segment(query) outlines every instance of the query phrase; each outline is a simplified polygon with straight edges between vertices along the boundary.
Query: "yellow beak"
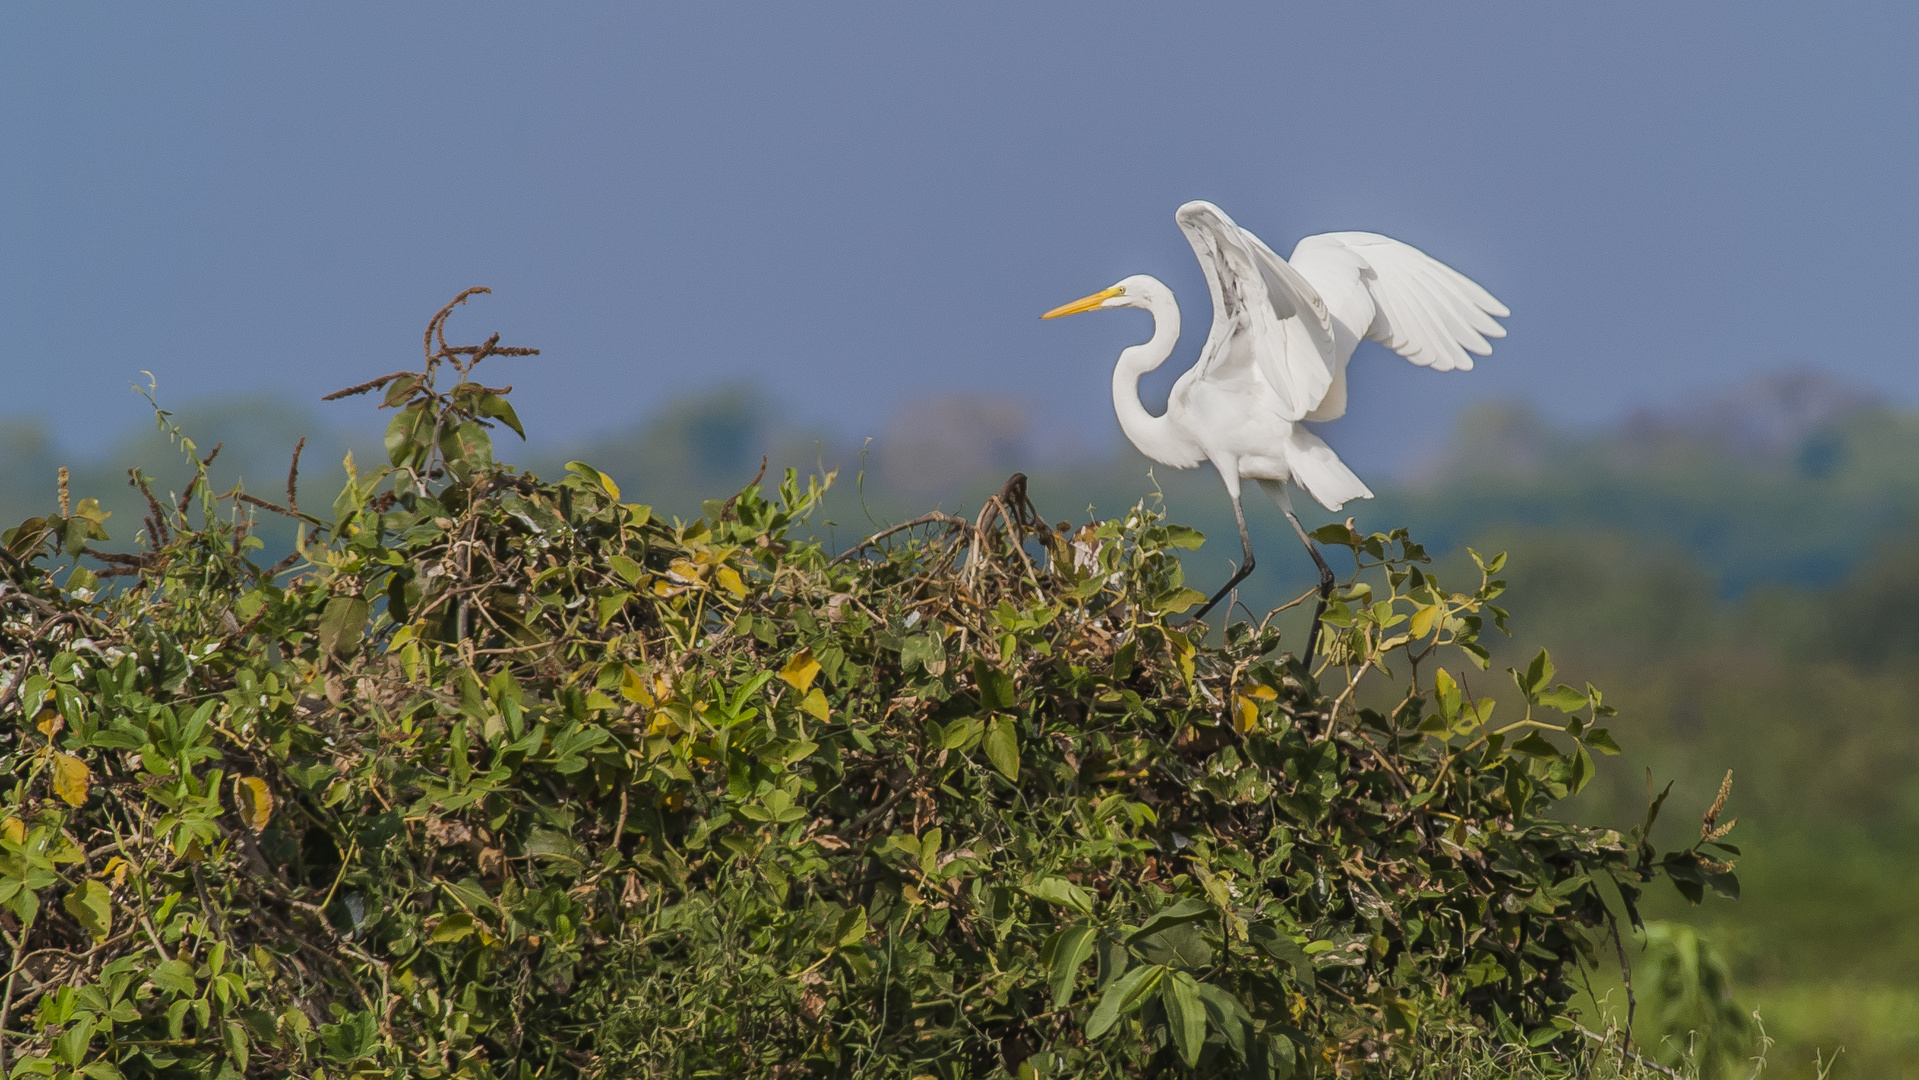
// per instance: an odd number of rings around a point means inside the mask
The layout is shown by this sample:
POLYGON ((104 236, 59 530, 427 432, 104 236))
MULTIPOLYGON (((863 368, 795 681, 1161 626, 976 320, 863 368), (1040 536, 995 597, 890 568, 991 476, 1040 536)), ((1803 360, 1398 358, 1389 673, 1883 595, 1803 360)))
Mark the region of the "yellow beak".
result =
POLYGON ((1106 300, 1123 295, 1125 290, 1122 286, 1115 286, 1053 309, 1042 315, 1041 319, 1050 319, 1099 309, 1106 300))

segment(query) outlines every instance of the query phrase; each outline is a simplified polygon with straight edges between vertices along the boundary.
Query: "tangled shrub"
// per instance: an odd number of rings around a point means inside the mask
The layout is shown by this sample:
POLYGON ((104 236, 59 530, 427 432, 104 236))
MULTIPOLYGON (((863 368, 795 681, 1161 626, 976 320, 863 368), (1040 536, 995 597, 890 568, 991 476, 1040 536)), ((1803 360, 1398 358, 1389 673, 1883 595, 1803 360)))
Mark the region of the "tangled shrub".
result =
POLYGON ((1310 671, 1268 625, 1232 624, 1219 643, 1171 619, 1197 602, 1176 558, 1202 538, 1143 509, 1073 529, 1040 519, 1016 478, 973 522, 933 513, 838 554, 805 531, 831 476, 748 487, 691 523, 661 520, 586 463, 551 481, 494 462, 490 432, 519 426, 505 393, 469 377, 484 358, 530 351, 446 344, 447 307, 429 324, 424 365, 347 390, 385 395, 389 465, 355 469, 324 517, 247 492, 210 493, 197 447, 175 431, 196 472, 178 499, 152 494, 138 552, 103 551, 108 523, 89 499, 4 534, 4 809, 0 893, 10 963, 0 1015, 12 1075, 609 1076, 1311 1076, 1389 1065, 1422 1025, 1469 1024, 1508 1043, 1575 1055, 1570 984, 1662 871, 1690 896, 1735 889, 1715 802, 1696 845, 1660 856, 1645 839, 1659 804, 1630 836, 1554 821, 1551 806, 1591 778, 1593 752, 1615 752, 1599 691, 1556 684, 1545 652, 1516 678, 1501 714, 1465 677, 1501 587, 1493 558, 1469 591, 1443 589, 1407 535, 1320 530, 1356 558, 1310 671), (250 513, 297 517, 300 550, 270 569, 255 565, 250 513))

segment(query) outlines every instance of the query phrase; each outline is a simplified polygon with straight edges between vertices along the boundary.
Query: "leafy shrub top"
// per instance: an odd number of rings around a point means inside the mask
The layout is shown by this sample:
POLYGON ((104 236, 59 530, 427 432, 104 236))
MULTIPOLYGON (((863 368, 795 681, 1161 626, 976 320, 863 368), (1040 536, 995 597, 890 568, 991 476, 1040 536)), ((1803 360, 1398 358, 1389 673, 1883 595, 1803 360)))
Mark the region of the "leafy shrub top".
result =
POLYGON ((151 501, 138 553, 101 552, 107 524, 89 500, 6 532, 0 751, 14 777, 0 822, 0 918, 12 956, 0 1018, 15 1072, 57 1075, 836 1075, 959 1076, 1310 1075, 1393 1060, 1422 1025, 1475 1024, 1509 1041, 1571 1054, 1570 979, 1662 870, 1689 896, 1736 890, 1715 802, 1695 846, 1658 856, 1646 838, 1659 803, 1629 836, 1553 820, 1550 808, 1592 777, 1592 752, 1615 753, 1600 692, 1560 685, 1541 651, 1500 714, 1443 655, 1482 663, 1485 620, 1503 623, 1495 558, 1469 591, 1443 589, 1408 536, 1320 530, 1356 558, 1310 670, 1267 625, 1231 624, 1218 643, 1171 618, 1196 603, 1176 556, 1202 539, 1143 508, 1077 528, 1047 525, 1014 482, 973 523, 935 513, 838 554, 804 531, 832 476, 748 487, 691 523, 661 520, 587 463, 547 481, 493 461, 493 424, 519 429, 505 393, 468 377, 499 345, 447 346, 448 305, 429 326, 424 367, 360 385, 396 410, 383 467, 349 475, 326 517, 243 492, 209 493, 196 447, 175 432, 197 471, 182 498, 151 501), (257 567, 247 514, 262 509, 301 520, 300 550, 279 566, 257 567))

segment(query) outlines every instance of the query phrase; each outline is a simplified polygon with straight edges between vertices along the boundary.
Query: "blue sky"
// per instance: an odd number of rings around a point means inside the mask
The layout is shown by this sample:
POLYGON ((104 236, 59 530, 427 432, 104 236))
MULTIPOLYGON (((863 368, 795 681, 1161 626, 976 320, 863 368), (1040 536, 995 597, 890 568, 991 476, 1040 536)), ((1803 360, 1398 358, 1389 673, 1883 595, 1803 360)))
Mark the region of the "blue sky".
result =
POLYGON ((1148 332, 1132 313, 1040 324, 1037 313, 1139 271, 1161 276, 1181 294, 1189 329, 1159 392, 1204 337, 1204 286, 1171 214, 1187 198, 1213 199, 1283 252, 1307 232, 1369 228, 1415 243, 1486 285, 1514 309, 1508 340, 1472 374, 1431 374, 1372 348, 1358 360, 1353 415, 1325 432, 1358 465, 1404 461, 1473 399, 1522 397, 1565 425, 1601 424, 1635 405, 1679 401, 1762 370, 1808 365, 1919 403, 1912 313, 1918 304, 1919 10, 1907 5, 1418 3, 1189 5, 1020 3, 949 5, 10 5, 0 12, 0 314, 7 415, 47 414, 70 445, 143 415, 126 385, 150 368, 169 402, 262 388, 307 398, 405 364, 427 314, 467 284, 496 289, 455 326, 547 350, 508 377, 536 439, 561 440, 626 423, 678 395, 730 380, 757 379, 777 402, 855 435, 877 431, 893 403, 936 393, 1017 393, 1050 430, 1097 444, 1115 436, 1105 384, 1115 352, 1148 332))

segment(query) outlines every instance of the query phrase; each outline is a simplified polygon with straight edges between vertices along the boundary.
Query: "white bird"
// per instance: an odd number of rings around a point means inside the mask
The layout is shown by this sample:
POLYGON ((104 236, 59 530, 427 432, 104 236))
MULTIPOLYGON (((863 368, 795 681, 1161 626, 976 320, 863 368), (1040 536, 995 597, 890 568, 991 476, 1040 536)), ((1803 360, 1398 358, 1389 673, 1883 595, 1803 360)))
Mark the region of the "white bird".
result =
MULTIPOLYGON (((1044 319, 1103 309, 1140 308, 1154 316, 1153 337, 1122 352, 1111 377, 1113 401, 1123 432, 1144 455, 1179 469, 1212 461, 1231 495, 1244 561, 1230 580, 1193 616, 1200 619, 1255 568, 1240 498, 1241 478, 1254 478, 1285 514, 1320 571, 1320 613, 1335 579, 1292 510, 1285 482, 1292 481, 1330 510, 1373 493, 1304 423, 1336 419, 1347 410, 1346 365, 1361 338, 1380 342, 1416 364, 1440 370, 1468 370, 1506 330, 1494 319, 1510 311, 1476 283, 1411 246, 1372 232, 1341 232, 1310 236, 1297 243, 1289 263, 1209 201, 1182 205, 1175 216, 1204 270, 1213 301, 1213 323, 1197 363, 1175 382, 1164 415, 1154 416, 1139 401, 1138 380, 1167 361, 1181 332, 1178 305, 1170 288, 1151 276, 1136 274, 1100 292, 1046 312, 1044 319)), ((1316 615, 1306 656, 1313 656, 1319 623, 1316 615)))

